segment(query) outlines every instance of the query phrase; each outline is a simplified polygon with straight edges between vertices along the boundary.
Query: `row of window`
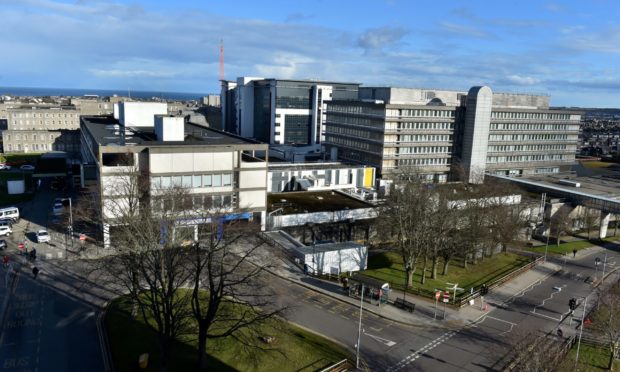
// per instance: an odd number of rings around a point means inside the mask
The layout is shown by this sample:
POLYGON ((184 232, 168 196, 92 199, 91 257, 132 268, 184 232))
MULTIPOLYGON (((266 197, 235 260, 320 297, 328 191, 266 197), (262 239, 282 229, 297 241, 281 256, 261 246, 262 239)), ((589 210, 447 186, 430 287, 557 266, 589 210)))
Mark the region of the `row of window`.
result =
POLYGON ((398 142, 441 142, 452 141, 453 135, 425 134, 412 134, 410 135, 398 135, 398 142))
POLYGON ((219 187, 232 185, 232 173, 225 173, 223 174, 207 174, 185 175, 163 176, 155 176, 151 177, 151 189, 166 189, 174 187, 189 188, 219 187))
MULTIPOLYGON (((47 134, 38 134, 40 135, 34 134, 30 135, 26 134, 14 134, 14 140, 31 140, 36 141, 38 136, 40 140, 45 140, 45 137, 48 136, 47 134)), ((49 134, 49 138, 50 140, 54 140, 55 137, 54 134, 49 134)), ((8 134, 6 140, 9 141, 11 140, 11 134, 8 134)))
POLYGON ((528 123, 490 123, 490 130, 523 130, 534 131, 538 130, 543 131, 579 131, 579 125, 559 124, 528 123))
POLYGON ((376 119, 367 117, 351 116, 344 115, 338 114, 332 114, 328 112, 326 115, 326 123, 343 124, 347 124, 363 126, 378 128, 384 128, 384 120, 380 119, 376 119))
POLYGON ((535 171, 535 173, 539 174, 558 173, 559 173, 559 168, 557 167, 550 167, 548 168, 537 168, 535 171))
POLYGON ((382 152, 383 146, 363 141, 357 139, 343 138, 335 136, 330 136, 329 133, 326 137, 326 142, 331 143, 337 145, 341 145, 358 149, 375 152, 379 153, 382 152))
POLYGON ((362 138, 366 138, 376 140, 382 140, 384 136, 380 133, 370 131, 362 129, 357 129, 354 127, 341 127, 332 125, 326 127, 326 133, 331 133, 352 136, 362 138))
POLYGON ((27 145, 17 144, 16 145, 10 144, 6 144, 6 149, 8 152, 15 151, 23 151, 27 152, 31 150, 34 151, 50 151, 54 150, 61 151, 79 151, 79 144, 67 143, 67 144, 60 142, 55 144, 37 144, 27 145))
POLYGON ((233 200, 232 195, 187 195, 176 199, 168 198, 152 199, 151 204, 154 211, 163 212, 177 209, 178 210, 207 211, 212 209, 225 208, 229 208, 233 206, 233 200), (175 203, 180 203, 180 205, 176 205, 175 203))
POLYGON ((397 159, 397 165, 401 166, 420 165, 450 165, 452 159, 448 158, 425 158, 421 159, 397 159))
MULTIPOLYGON (((56 124, 61 125, 63 124, 63 121, 59 120, 57 121, 53 120, 49 121, 38 120, 38 121, 34 120, 30 121, 31 120, 16 120, 11 123, 11 127, 28 127, 37 125, 40 126, 48 126, 50 125, 55 126, 56 124)), ((79 124, 77 120, 70 121, 64 120, 64 125, 68 126, 69 125, 77 125, 79 124)))
POLYGON ((556 113, 550 113, 528 112, 499 112, 493 111, 491 114, 491 118, 506 119, 537 119, 560 120, 570 120, 570 114, 556 113))
POLYGON ((497 152, 520 151, 533 151, 556 150, 567 150, 567 144, 533 144, 529 145, 494 145, 488 146, 488 152, 497 152))
POLYGON ((399 116, 404 117, 434 117, 455 118, 455 111, 441 110, 416 109, 415 109, 399 109, 399 116))
POLYGON ((374 166, 380 166, 381 164, 380 156, 370 154, 352 149, 344 148, 338 148, 338 157, 341 159, 374 166))
POLYGON ((450 130, 454 129, 454 122, 398 122, 398 129, 422 129, 443 130, 450 130))
POLYGON ((421 147, 403 147, 397 148, 397 154, 424 154, 447 153, 452 153, 452 146, 423 146, 421 147))
POLYGON ((519 162, 542 161, 557 161, 566 160, 569 158, 565 155, 557 154, 548 154, 544 155, 526 155, 504 156, 491 156, 487 157, 487 162, 490 163, 519 162))
POLYGON ((359 114, 384 115, 384 111, 382 109, 371 106, 365 106, 359 105, 361 106, 349 105, 343 105, 328 103, 327 107, 328 111, 339 112, 359 114))
POLYGON ((21 112, 15 113, 15 112, 11 114, 11 117, 15 119, 20 118, 37 118, 35 117, 44 118, 42 117, 49 118, 77 118, 77 114, 75 113, 44 113, 46 114, 40 113, 21 112))
POLYGON ((563 140, 576 141, 577 139, 577 135, 557 134, 490 134, 489 137, 489 141, 529 141, 527 140, 536 141, 559 141, 563 140))

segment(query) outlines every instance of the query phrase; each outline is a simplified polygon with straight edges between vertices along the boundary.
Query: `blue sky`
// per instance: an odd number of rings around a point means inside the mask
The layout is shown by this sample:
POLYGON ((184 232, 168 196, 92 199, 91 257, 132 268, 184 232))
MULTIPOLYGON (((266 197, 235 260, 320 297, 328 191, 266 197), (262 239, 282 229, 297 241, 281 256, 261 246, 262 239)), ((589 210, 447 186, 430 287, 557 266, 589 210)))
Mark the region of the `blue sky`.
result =
POLYGON ((225 78, 245 76, 353 81, 365 84, 466 90, 473 85, 488 84, 495 91, 550 94, 552 106, 620 107, 620 5, 618 0, 559 1, 529 0, 454 0, 432 1, 403 0, 223 1, 208 0, 124 1, 0 0, 1 37, 0 86, 121 89, 210 93, 219 91, 219 42, 223 38, 225 46, 225 78))

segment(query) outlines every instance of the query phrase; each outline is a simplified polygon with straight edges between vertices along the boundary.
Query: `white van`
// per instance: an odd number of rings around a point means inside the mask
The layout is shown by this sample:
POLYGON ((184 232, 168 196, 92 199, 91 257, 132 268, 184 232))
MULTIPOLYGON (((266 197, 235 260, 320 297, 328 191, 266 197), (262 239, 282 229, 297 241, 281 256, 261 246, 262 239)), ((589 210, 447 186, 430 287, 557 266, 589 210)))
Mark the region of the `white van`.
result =
POLYGON ((0 209, 0 219, 13 219, 16 221, 18 221, 20 217, 19 213, 19 209, 16 207, 7 207, 9 208, 4 208, 0 209))

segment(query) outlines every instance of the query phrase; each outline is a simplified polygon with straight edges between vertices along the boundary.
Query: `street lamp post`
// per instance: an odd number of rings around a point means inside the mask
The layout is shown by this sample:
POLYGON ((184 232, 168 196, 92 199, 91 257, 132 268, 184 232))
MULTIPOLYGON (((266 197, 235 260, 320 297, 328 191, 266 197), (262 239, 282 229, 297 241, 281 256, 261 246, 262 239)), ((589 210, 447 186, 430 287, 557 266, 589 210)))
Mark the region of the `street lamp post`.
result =
POLYGON ((403 303, 405 303, 406 297, 406 292, 409 282, 409 273, 411 269, 411 267, 409 263, 407 263, 405 267, 405 285, 403 293, 403 303))
POLYGON ((585 314, 587 305, 587 302, 589 295, 585 297, 584 305, 580 327, 579 337, 578 340, 578 344, 576 354, 575 364, 575 368, 577 368, 579 356, 580 348, 580 344, 582 336, 584 319, 585 314))
POLYGON ((546 236, 546 241, 544 257, 544 262, 546 263, 547 258, 547 254, 549 242, 550 235, 551 229, 549 225, 549 229, 546 232, 547 238, 546 236))
POLYGON ((605 254, 605 258, 604 258, 602 274, 601 281, 602 282, 604 281, 606 268, 607 255, 607 251, 605 254))
POLYGON ((358 336, 356 348, 356 368, 359 369, 359 363, 360 345, 361 341, 362 321, 363 302, 364 290, 364 285, 363 282, 361 287, 360 306, 360 312, 359 319, 358 332, 358 336))

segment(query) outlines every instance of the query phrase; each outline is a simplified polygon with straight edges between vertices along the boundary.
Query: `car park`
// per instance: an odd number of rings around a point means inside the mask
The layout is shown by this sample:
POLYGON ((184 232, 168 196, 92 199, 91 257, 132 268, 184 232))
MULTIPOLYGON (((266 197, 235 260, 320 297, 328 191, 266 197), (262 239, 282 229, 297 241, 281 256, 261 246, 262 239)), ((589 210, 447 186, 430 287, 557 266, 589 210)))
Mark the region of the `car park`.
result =
POLYGON ((19 209, 16 207, 6 207, 8 208, 4 208, 0 209, 0 219, 13 219, 14 221, 18 221, 20 217, 19 209))
POLYGON ((35 167, 29 164, 25 164, 19 167, 21 168, 19 169, 29 171, 34 171, 35 169, 35 167))
POLYGON ((0 226, 0 236, 8 236, 13 233, 11 227, 5 226, 0 226))
POLYGON ((50 242, 51 239, 49 233, 45 230, 38 230, 36 234, 36 239, 38 243, 45 243, 50 242))
POLYGON ((5 240, 4 239, 0 239, 0 250, 3 250, 7 248, 7 244, 5 240))

